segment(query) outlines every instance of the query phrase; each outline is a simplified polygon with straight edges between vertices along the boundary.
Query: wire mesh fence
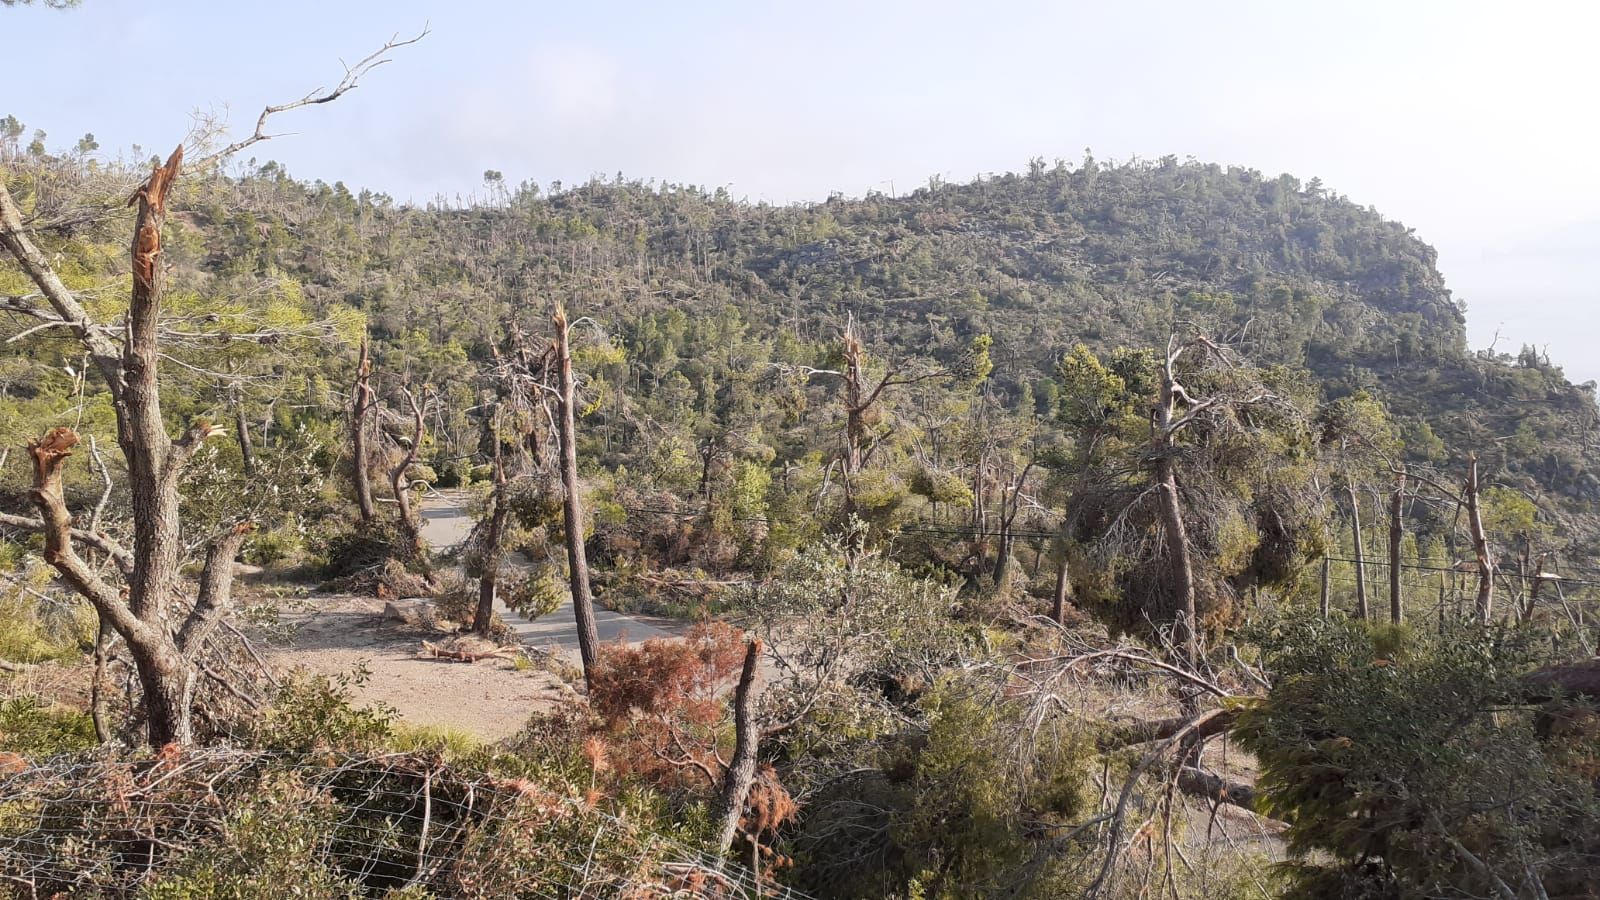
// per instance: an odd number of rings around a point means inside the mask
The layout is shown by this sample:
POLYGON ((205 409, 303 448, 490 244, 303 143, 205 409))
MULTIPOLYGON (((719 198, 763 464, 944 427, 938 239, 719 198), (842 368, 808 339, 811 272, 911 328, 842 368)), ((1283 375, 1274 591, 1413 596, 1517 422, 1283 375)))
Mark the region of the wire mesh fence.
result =
MULTIPOLYGON (((1479 599, 1480 575, 1476 562, 1426 558, 1406 559, 1394 568, 1387 558, 1367 556, 1361 559, 1337 554, 1326 557, 1321 570, 1320 596, 1325 610, 1359 617, 1364 609, 1367 618, 1386 621, 1398 616, 1415 627, 1442 626, 1448 621, 1480 618, 1479 599)), ((1498 566, 1492 570, 1493 588, 1488 617, 1489 621, 1530 622, 1547 626, 1554 649, 1592 655, 1600 641, 1600 575, 1582 570, 1563 572, 1498 566)))
POLYGON ((15 757, 0 758, 0 896, 286 896, 624 898, 693 897, 721 898, 803 897, 746 867, 718 859, 688 841, 603 809, 593 799, 556 793, 535 780, 452 766, 432 755, 405 753, 354 755, 328 752, 297 756, 231 749, 169 750, 143 757, 104 751, 35 764, 15 757))

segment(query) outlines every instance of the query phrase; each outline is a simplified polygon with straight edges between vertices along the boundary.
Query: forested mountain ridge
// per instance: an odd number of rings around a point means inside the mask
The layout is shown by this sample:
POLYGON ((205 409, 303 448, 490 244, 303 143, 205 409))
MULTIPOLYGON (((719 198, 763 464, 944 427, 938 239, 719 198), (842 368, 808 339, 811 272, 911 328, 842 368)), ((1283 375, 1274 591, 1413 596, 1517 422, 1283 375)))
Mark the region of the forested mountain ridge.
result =
POLYGON ((66 154, 19 148, 20 122, 0 119, 0 341, 0 458, 0 687, 28 690, 0 700, 0 783, 23 811, 0 825, 0 873, 46 892, 105 883, 111 895, 255 896, 287 870, 323 881, 328 896, 624 895, 765 896, 787 883, 824 897, 1145 896, 1156 877, 1173 896, 1520 896, 1582 896, 1596 869, 1594 588, 1584 569, 1595 528, 1594 386, 1573 387, 1540 354, 1473 354, 1429 248, 1404 228, 1313 185, 1195 163, 1060 166, 892 196, 773 207, 697 189, 617 180, 543 192, 486 173, 486 197, 420 208, 291 177, 271 163, 226 177, 178 148, 148 171, 96 160, 90 138, 66 154), (551 702, 462 692, 452 704, 503 703, 529 713, 521 736, 497 741, 405 731, 383 707, 355 708, 351 678, 275 672, 254 646, 295 639, 276 617, 304 605, 340 634, 383 629, 421 680, 442 660, 534 668, 574 689, 551 702), (73 827, 132 794, 165 784, 140 853, 105 852, 122 834, 73 827), (690 618, 676 638, 600 641, 597 606, 690 618), (580 668, 523 646, 506 613, 570 623, 580 668), (36 761, 117 742, 150 745, 98 775, 36 761), (458 547, 430 547, 424 522, 434 509, 475 521, 458 547), (23 682, 60 669, 89 695, 48 705, 23 682), (1236 807, 1258 841, 1214 840, 1222 805, 1236 807), (233 597, 239 557, 262 570, 233 597), (326 777, 273 783, 312 760, 326 777), (381 826, 382 842, 344 839, 381 826))
MULTIPOLYGON (((995 340, 995 389, 1013 405, 1031 403, 1048 416, 1054 362, 1077 341, 1099 348, 1161 345, 1178 322, 1192 322, 1230 336, 1254 362, 1309 368, 1327 400, 1365 390, 1383 399, 1403 423, 1409 457, 1440 462, 1477 452, 1495 477, 1538 497, 1549 514, 1587 529, 1600 486, 1590 457, 1596 416, 1592 386, 1575 387, 1546 359, 1526 347, 1517 357, 1468 351, 1462 310, 1445 287, 1432 249, 1408 229, 1319 185, 1167 157, 1153 163, 1047 165, 960 185, 937 182, 898 199, 880 194, 793 206, 750 205, 719 191, 614 179, 545 193, 530 183, 512 191, 491 171, 484 198, 467 204, 406 208, 381 195, 292 181, 274 164, 215 188, 190 219, 208 246, 203 268, 217 273, 288 274, 319 304, 347 304, 366 312, 380 340, 419 330, 431 341, 482 349, 507 313, 558 295, 626 334, 629 351, 661 358, 659 312, 702 320, 736 308, 748 336, 769 340, 781 332, 817 347, 833 340, 848 315, 883 352, 954 358, 980 333, 995 340)), ((679 366, 702 398, 715 392, 691 364, 679 366)))

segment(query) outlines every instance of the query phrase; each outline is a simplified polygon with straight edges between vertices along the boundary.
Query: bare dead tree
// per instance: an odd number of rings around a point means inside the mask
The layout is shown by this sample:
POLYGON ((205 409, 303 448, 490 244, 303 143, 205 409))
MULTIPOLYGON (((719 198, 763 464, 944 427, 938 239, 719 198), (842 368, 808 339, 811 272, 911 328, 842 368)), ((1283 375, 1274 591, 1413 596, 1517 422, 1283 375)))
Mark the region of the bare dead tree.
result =
POLYGON ((1395 485, 1391 496, 1389 530, 1389 594, 1391 623, 1397 625, 1401 623, 1403 615, 1401 568, 1401 551, 1404 532, 1403 514, 1406 485, 1405 469, 1401 464, 1395 474, 1395 485))
POLYGON ((1495 560, 1484 528, 1480 504, 1480 487, 1478 461, 1475 453, 1469 455, 1466 478, 1463 490, 1463 504, 1467 512, 1469 532, 1472 539, 1479 577, 1476 601, 1476 612, 1480 623, 1488 624, 1493 614, 1495 560))
POLYGON ((954 376, 950 369, 912 370, 905 361, 889 360, 881 376, 874 379, 868 374, 868 356, 852 317, 846 325, 842 339, 843 370, 821 369, 805 366, 775 365, 780 371, 808 378, 821 375, 840 379, 844 387, 844 409, 846 417, 844 444, 839 459, 845 496, 844 510, 847 517, 856 511, 856 482, 860 472, 867 466, 881 441, 873 437, 873 424, 880 404, 890 389, 954 376))
POLYGON ((1024 505, 1023 493, 1028 477, 1037 462, 1031 458, 1002 486, 998 523, 998 537, 997 556, 992 572, 996 589, 1003 587, 1008 576, 1015 543, 1014 531, 1017 518, 1024 505))
POLYGON ((120 353, 61 282, 29 236, 9 193, 0 185, 0 237, 62 320, 66 321, 88 349, 111 391, 118 422, 118 442, 128 464, 135 538, 127 597, 102 579, 75 551, 72 524, 62 488, 62 468, 80 439, 71 429, 58 428, 29 445, 34 464, 33 501, 41 513, 47 558, 71 587, 86 598, 124 639, 135 662, 143 689, 149 739, 152 744, 187 743, 192 737, 190 714, 195 675, 191 660, 194 636, 206 633, 226 600, 234 558, 248 531, 242 524, 211 543, 199 599, 175 635, 169 623, 176 619, 183 546, 180 530, 178 485, 184 467, 203 441, 221 431, 207 420, 196 421, 175 441, 166 432, 160 404, 157 332, 162 297, 161 234, 167 199, 184 157, 179 146, 129 202, 138 206, 131 257, 134 276, 125 345, 120 353))
POLYGON ((1480 623, 1487 624, 1493 616, 1496 564, 1493 550, 1484 527, 1481 506, 1481 487, 1477 456, 1473 453, 1468 455, 1466 475, 1459 490, 1442 483, 1438 480, 1415 470, 1407 470, 1411 477, 1434 488, 1466 513, 1468 533, 1473 545, 1478 582, 1475 612, 1480 623))
MULTIPOLYGON (((180 487, 186 466, 204 441, 226 431, 203 419, 192 423, 174 440, 162 415, 160 374, 164 275, 162 233, 170 193, 186 156, 181 145, 155 168, 126 204, 136 209, 130 255, 132 286, 119 348, 110 329, 96 323, 39 249, 8 190, 0 183, 0 241, 40 293, 16 300, 15 307, 66 329, 82 344, 110 392, 117 423, 117 440, 128 469, 134 544, 128 552, 104 536, 76 529, 63 492, 63 467, 81 439, 71 428, 55 428, 28 446, 33 464, 32 500, 42 516, 38 522, 19 517, 21 526, 45 535, 45 557, 68 586, 89 601, 127 646, 142 689, 147 739, 153 746, 193 741, 192 706, 198 672, 196 656, 230 605, 234 560, 253 526, 239 520, 208 540, 195 601, 185 609, 181 568, 186 552, 180 515, 180 487), (75 543, 103 546, 126 569, 126 587, 118 590, 78 554, 75 543)), ((382 54, 401 43, 394 41, 350 71, 333 94, 266 110, 259 121, 256 135, 202 161, 209 162, 266 137, 263 126, 272 113, 314 102, 326 102, 353 88, 360 76, 383 61, 382 54)))
POLYGON ((584 539, 582 495, 577 465, 576 430, 576 388, 572 367, 570 340, 571 325, 563 305, 557 304, 552 317, 555 346, 555 360, 559 383, 559 430, 561 450, 560 465, 564 494, 563 510, 570 586, 581 657, 587 683, 592 683, 599 642, 594 618, 592 589, 584 539))
POLYGON ((1351 520, 1353 539, 1353 550, 1357 599, 1357 616, 1364 621, 1370 619, 1370 611, 1366 584, 1365 551, 1362 533, 1359 497, 1353 479, 1347 478, 1346 487, 1351 509, 1351 520))

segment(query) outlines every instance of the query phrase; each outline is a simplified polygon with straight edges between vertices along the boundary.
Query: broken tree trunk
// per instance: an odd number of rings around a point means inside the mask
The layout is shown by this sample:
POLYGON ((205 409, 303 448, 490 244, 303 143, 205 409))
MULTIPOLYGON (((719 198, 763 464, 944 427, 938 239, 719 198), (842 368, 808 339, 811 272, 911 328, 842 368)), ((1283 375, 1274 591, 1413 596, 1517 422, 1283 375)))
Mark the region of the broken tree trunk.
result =
POLYGON ((374 407, 374 395, 370 385, 371 367, 369 340, 364 335, 360 345, 358 365, 352 392, 351 421, 352 479, 358 507, 360 520, 363 524, 370 524, 377 516, 371 488, 366 432, 367 415, 374 407))
POLYGON ((1351 505, 1351 516, 1353 540, 1353 551, 1357 599, 1357 616, 1364 621, 1371 618, 1366 586, 1364 559, 1364 551, 1358 495, 1353 480, 1347 478, 1347 488, 1348 498, 1351 505))
POLYGON ((1478 463, 1475 453, 1468 458, 1468 472, 1464 494, 1464 502, 1468 516, 1468 522, 1478 570, 1478 587, 1476 599, 1476 614, 1480 623, 1486 624, 1490 621, 1493 611, 1493 587, 1494 561, 1484 528, 1480 505, 1480 489, 1478 463))
POLYGON ((507 480, 500 452, 500 442, 497 434, 495 441, 494 482, 488 525, 484 537, 482 571, 479 580, 479 594, 477 607, 474 614, 473 629, 475 633, 487 637, 490 633, 501 565, 503 536, 508 513, 507 480))
POLYGON ((1183 516, 1175 466, 1176 406, 1180 389, 1173 371, 1174 364, 1171 355, 1163 368, 1159 402, 1156 406, 1152 449, 1163 538, 1167 552, 1170 584, 1175 595, 1179 626, 1178 642, 1190 667, 1199 672, 1201 656, 1195 582, 1191 549, 1183 516))
POLYGON ((1389 539, 1389 599, 1391 623, 1397 625, 1401 623, 1403 618, 1403 609, 1401 571, 1401 550, 1404 532, 1403 527, 1403 509, 1406 480, 1405 470, 1403 466, 1397 470, 1395 485, 1390 504, 1389 539))
POLYGON ((748 795, 755 778, 761 733, 757 722, 753 692, 762 645, 759 640, 752 639, 748 643, 734 700, 735 747, 723 779, 716 809, 717 819, 719 823, 717 853, 719 859, 726 856, 733 843, 748 795))
POLYGON ((176 441, 167 433, 161 405, 159 328, 163 290, 162 235, 167 199, 184 159, 181 145, 152 174, 128 202, 138 208, 131 248, 132 283, 121 351, 96 326, 32 241, 10 194, 0 184, 0 242, 17 260, 55 314, 85 346, 106 383, 117 419, 117 439, 128 468, 134 538, 133 552, 117 558, 128 585, 119 591, 75 553, 74 540, 89 542, 73 528, 62 487, 62 468, 80 439, 72 429, 56 428, 29 445, 35 476, 30 498, 41 514, 46 559, 66 583, 86 599, 125 642, 142 686, 147 738, 151 744, 188 743, 193 737, 191 712, 196 670, 194 660, 212 619, 222 614, 233 573, 231 556, 220 567, 214 564, 224 553, 236 553, 243 538, 218 538, 208 556, 197 603, 185 616, 180 607, 180 569, 186 549, 181 532, 179 487, 185 466, 206 439, 225 432, 204 420, 193 423, 176 441))
POLYGON ((1059 625, 1064 625, 1070 589, 1070 582, 1069 573, 1070 560, 1067 548, 1063 546, 1060 550, 1060 557, 1057 569, 1052 608, 1052 620, 1059 625))
POLYGON ((570 349, 570 324, 564 307, 558 304, 553 315, 559 383, 559 427, 561 450, 561 473, 565 495, 563 514, 571 593, 585 680, 591 686, 597 657, 598 637, 594 618, 592 590, 584 540, 582 498, 577 463, 576 432, 576 391, 570 349))

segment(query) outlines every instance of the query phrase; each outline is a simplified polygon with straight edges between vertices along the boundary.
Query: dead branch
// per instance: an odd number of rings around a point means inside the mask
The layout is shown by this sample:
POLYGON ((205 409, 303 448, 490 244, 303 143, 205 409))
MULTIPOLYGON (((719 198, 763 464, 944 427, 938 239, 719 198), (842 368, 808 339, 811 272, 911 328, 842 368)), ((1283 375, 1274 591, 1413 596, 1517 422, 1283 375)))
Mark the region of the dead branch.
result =
POLYGON ((267 133, 266 128, 270 116, 304 107, 329 103, 359 86, 360 79, 375 69, 391 61, 387 54, 396 49, 417 43, 431 32, 426 24, 421 32, 412 38, 401 40, 397 33, 376 50, 360 60, 353 66, 345 66, 344 76, 332 90, 317 88, 298 99, 280 104, 266 106, 259 115, 254 132, 249 136, 201 158, 192 165, 195 170, 202 169, 253 145, 284 135, 267 133))

